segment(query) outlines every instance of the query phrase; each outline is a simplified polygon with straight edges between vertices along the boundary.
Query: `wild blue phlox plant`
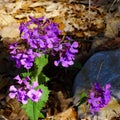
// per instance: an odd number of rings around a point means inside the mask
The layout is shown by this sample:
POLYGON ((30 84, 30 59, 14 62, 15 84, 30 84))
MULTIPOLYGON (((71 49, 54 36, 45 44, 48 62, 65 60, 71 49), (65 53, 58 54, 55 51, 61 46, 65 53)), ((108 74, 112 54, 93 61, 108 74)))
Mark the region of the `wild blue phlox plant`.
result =
POLYGON ((48 56, 53 56, 53 57, 57 56, 54 62, 55 67, 60 65, 64 67, 69 67, 69 66, 74 64, 74 61, 76 53, 78 53, 78 42, 74 41, 70 38, 68 36, 61 38, 62 34, 62 33, 59 29, 59 25, 56 23, 52 22, 48 19, 43 18, 45 17, 38 18, 28 17, 31 19, 28 21, 20 24, 19 30, 20 32, 21 43, 17 42, 10 44, 9 48, 10 52, 10 56, 11 60, 15 61, 15 66, 18 68, 24 68, 26 71, 14 77, 15 82, 16 84, 15 85, 11 85, 9 91, 10 91, 9 96, 11 98, 15 98, 21 103, 22 103, 23 107, 26 111, 27 114, 31 120, 36 120, 40 117, 41 118, 45 117, 44 116, 40 111, 45 105, 48 99, 50 90, 49 92, 48 87, 43 84, 49 80, 49 79, 42 71, 45 66, 48 62, 48 56))

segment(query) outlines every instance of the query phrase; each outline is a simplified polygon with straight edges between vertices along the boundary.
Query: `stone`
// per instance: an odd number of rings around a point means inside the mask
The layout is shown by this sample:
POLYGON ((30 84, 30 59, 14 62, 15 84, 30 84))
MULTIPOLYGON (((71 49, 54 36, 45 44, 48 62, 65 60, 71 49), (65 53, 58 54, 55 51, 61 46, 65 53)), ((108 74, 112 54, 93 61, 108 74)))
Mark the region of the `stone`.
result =
MULTIPOLYGON (((120 111, 120 49, 116 49, 118 50, 110 51, 104 51, 97 53, 96 53, 91 57, 88 60, 80 71, 75 78, 74 84, 73 86, 74 102, 75 106, 80 97, 80 95, 83 91, 88 92, 91 88, 94 83, 95 82, 99 82, 101 86, 105 86, 108 83, 112 84, 111 85, 111 89, 112 93, 111 96, 111 100, 108 105, 104 108, 101 109, 100 112, 92 118, 91 118, 92 116, 89 111, 86 111, 88 120, 109 120, 113 119, 111 118, 118 115, 115 114, 118 113, 119 115, 120 111), (116 113, 115 112, 113 111, 116 111, 116 113)), ((84 104, 85 105, 81 105, 78 109, 78 114, 79 118, 84 117, 85 113, 84 109, 82 108, 87 109, 88 106, 84 104)))

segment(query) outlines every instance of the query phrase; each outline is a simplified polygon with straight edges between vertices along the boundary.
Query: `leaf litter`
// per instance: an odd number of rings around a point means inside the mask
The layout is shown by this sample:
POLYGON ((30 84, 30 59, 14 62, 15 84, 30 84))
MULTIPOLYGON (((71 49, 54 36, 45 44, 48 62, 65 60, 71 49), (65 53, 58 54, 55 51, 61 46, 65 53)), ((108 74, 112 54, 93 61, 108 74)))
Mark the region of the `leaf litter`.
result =
MULTIPOLYGON (((54 1, 44 0, 36 1, 38 0, 25 0, 27 1, 21 0, 0 0, 0 37, 1 35, 0 43, 3 47, 0 47, 0 56, 2 56, 0 59, 0 66, 5 69, 0 69, 0 82, 1 80, 0 87, 1 92, 0 95, 0 101, 5 100, 3 105, 0 104, 1 109, 0 110, 1 118, 8 120, 18 120, 16 119, 24 120, 28 119, 24 110, 20 106, 19 101, 9 99, 7 95, 9 85, 11 84, 10 80, 16 73, 10 71, 16 71, 16 69, 10 67, 12 63, 8 59, 9 57, 7 49, 9 43, 11 43, 15 41, 19 41, 19 33, 18 29, 20 22, 28 21, 29 16, 38 17, 44 16, 52 21, 56 22, 60 24, 60 28, 62 31, 63 35, 70 35, 74 39, 78 41, 80 45, 80 54, 76 57, 76 61, 78 61, 84 64, 89 57, 96 52, 104 50, 120 48, 120 40, 119 36, 120 30, 120 19, 119 10, 116 10, 116 5, 112 7, 117 11, 109 13, 107 9, 112 3, 108 0, 104 3, 99 0, 97 2, 93 1, 92 2, 93 5, 90 6, 90 13, 89 10, 88 1, 81 2, 83 1, 68 1, 63 0, 55 2, 54 1), (2 94, 6 91, 6 94, 2 94), (108 7, 106 7, 104 5, 108 7)), ((45 120, 55 119, 56 120, 69 120, 67 119, 77 120, 77 114, 76 109, 71 104, 73 99, 71 95, 72 86, 74 77, 79 70, 80 69, 72 68, 72 71, 68 70, 60 69, 56 69, 51 63, 48 67, 48 71, 52 69, 51 75, 47 74, 52 80, 48 85, 52 92, 51 92, 49 100, 46 106, 43 110, 43 112, 46 116, 45 120), (56 76, 53 75, 56 74, 56 76)))

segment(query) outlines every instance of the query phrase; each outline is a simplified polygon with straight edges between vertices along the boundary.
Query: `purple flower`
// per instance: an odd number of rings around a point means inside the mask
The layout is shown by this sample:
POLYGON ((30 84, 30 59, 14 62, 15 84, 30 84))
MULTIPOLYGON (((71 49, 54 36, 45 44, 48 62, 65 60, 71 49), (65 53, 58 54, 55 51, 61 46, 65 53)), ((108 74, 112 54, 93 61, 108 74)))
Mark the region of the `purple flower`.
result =
POLYGON ((34 88, 38 86, 39 85, 37 81, 34 81, 32 87, 34 88))
POLYGON ((9 96, 11 98, 17 98, 18 100, 19 101, 24 104, 27 104, 28 99, 30 99, 34 102, 38 102, 39 101, 42 94, 42 90, 40 89, 36 89, 38 86, 39 85, 37 81, 34 81, 31 85, 29 81, 31 80, 30 79, 27 75, 27 77, 23 79, 22 80, 18 74, 14 79, 17 80, 19 87, 18 85, 18 89, 17 87, 16 89, 14 85, 10 86, 9 91, 10 91, 9 96))
POLYGON ((36 24, 41 24, 39 23, 43 22, 44 18, 43 16, 39 18, 34 18, 30 16, 28 17, 32 20, 30 21, 36 24))
POLYGON ((17 91, 17 97, 15 98, 19 99, 17 100, 24 104, 27 104, 28 96, 27 95, 27 91, 22 89, 23 88, 19 88, 17 91))
POLYGON ((62 34, 62 33, 59 29, 59 25, 56 23, 52 22, 48 19, 44 19, 44 17, 38 18, 28 17, 31 19, 27 22, 23 23, 21 23, 19 28, 20 32, 21 39, 24 41, 26 47, 24 50, 20 50, 16 47, 18 47, 18 44, 17 43, 10 45, 10 49, 11 59, 16 61, 16 67, 19 68, 22 66, 27 69, 30 69, 33 65, 35 58, 41 56, 41 54, 49 54, 54 56, 58 55, 59 56, 58 60, 55 60, 54 63, 57 67, 60 63, 63 67, 69 67, 69 66, 74 64, 74 61, 76 53, 78 53, 78 42, 73 42, 73 40, 67 36, 62 38, 60 37, 62 34))
POLYGON ((15 98, 15 97, 17 94, 17 90, 12 84, 12 87, 11 85, 9 90, 10 92, 9 97, 11 98, 15 98))
POLYGON ((88 99, 88 103, 90 106, 90 112, 94 115, 95 112, 99 112, 100 109, 106 106, 109 102, 111 98, 110 97, 111 93, 110 89, 111 85, 109 84, 108 84, 104 87, 99 87, 101 86, 97 83, 95 83, 94 86, 95 87, 93 87, 88 99))
POLYGON ((36 90, 32 89, 28 91, 27 95, 32 101, 37 102, 39 101, 42 94, 42 91, 40 90, 36 90))
POLYGON ((26 91, 22 90, 22 88, 16 89, 15 86, 11 85, 13 86, 10 86, 9 92, 10 90, 9 97, 11 98, 15 98, 15 96, 18 100, 19 101, 23 103, 23 104, 27 104, 27 101, 28 97, 26 95, 26 91))
POLYGON ((21 84, 22 84, 23 81, 22 80, 18 74, 15 78, 14 76, 15 81, 16 79, 18 83, 21 84))
POLYGON ((73 43, 70 48, 70 52, 73 53, 78 53, 78 49, 77 51, 78 46, 78 42, 73 42, 73 43))
POLYGON ((30 21, 29 21, 25 23, 20 24, 20 25, 19 29, 21 34, 21 38, 26 41, 29 46, 33 49, 39 49, 41 51, 47 51, 48 49, 52 49, 55 44, 58 44, 59 41, 58 36, 59 35, 61 34, 60 30, 57 28, 59 27, 58 24, 50 22, 48 19, 44 19, 44 17, 38 18, 36 18, 30 17, 30 21), (35 27, 30 27, 32 25, 35 27))
POLYGON ((71 43, 73 44, 68 43, 64 43, 62 44, 62 48, 59 52, 59 58, 61 59, 54 61, 54 64, 57 66, 61 63, 63 67, 67 67, 74 64, 74 62, 73 62, 75 58, 75 54, 78 53, 77 47, 78 49, 78 43, 76 42, 71 43))
POLYGON ((11 59, 16 61, 16 67, 19 68, 22 66, 24 66, 24 68, 29 69, 33 66, 33 63, 36 57, 40 57, 40 54, 35 52, 34 53, 32 49, 27 49, 29 50, 24 49, 22 50, 18 48, 18 44, 16 42, 15 44, 11 44, 9 50, 10 48, 11 53, 10 51, 11 57, 11 59))
POLYGON ((105 105, 107 105, 111 98, 110 99, 111 91, 109 90, 111 86, 112 85, 108 84, 103 88, 104 92, 104 101, 105 105))
POLYGON ((28 84, 27 82, 26 87, 26 88, 30 90, 30 89, 34 89, 39 85, 37 81, 35 81, 31 84, 33 85, 28 84))

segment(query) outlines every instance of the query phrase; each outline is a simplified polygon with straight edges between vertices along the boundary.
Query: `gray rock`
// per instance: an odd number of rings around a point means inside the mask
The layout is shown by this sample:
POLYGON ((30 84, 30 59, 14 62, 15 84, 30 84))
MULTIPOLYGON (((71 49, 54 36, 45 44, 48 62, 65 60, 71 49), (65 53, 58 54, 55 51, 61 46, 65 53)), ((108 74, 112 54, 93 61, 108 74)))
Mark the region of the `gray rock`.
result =
MULTIPOLYGON (((113 51, 107 51, 94 54, 85 64, 82 69, 77 75, 75 79, 73 88, 74 96, 74 104, 76 104, 80 97, 80 94, 84 91, 89 91, 92 86, 94 82, 98 82, 103 86, 109 83, 111 84, 112 98, 112 99, 109 104, 98 113, 97 116, 95 114, 94 118, 89 118, 91 117, 90 113, 88 116, 89 111, 87 111, 87 118, 90 120, 110 120, 116 114, 112 111, 114 110, 118 113, 120 113, 120 49, 113 51)), ((83 110, 83 105, 79 107, 78 112, 79 117, 81 117, 83 116, 85 112, 83 110)), ((84 107, 88 107, 86 106, 84 105, 84 107)))

